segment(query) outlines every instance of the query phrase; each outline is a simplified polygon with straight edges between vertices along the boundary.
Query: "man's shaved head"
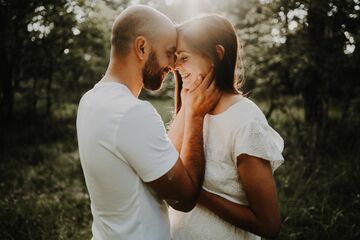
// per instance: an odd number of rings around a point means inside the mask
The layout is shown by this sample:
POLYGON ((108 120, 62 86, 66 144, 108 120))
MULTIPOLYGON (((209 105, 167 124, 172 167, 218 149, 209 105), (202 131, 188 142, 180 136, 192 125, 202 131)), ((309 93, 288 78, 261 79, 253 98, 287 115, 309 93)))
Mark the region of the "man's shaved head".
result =
POLYGON ((174 29, 174 26, 170 19, 166 16, 153 8, 142 5, 137 5, 129 7, 122 12, 116 19, 113 25, 112 30, 112 36, 111 43, 115 53, 120 56, 124 57, 128 54, 130 49, 131 43, 137 36, 143 36, 147 38, 150 42, 152 44, 170 29, 174 29))

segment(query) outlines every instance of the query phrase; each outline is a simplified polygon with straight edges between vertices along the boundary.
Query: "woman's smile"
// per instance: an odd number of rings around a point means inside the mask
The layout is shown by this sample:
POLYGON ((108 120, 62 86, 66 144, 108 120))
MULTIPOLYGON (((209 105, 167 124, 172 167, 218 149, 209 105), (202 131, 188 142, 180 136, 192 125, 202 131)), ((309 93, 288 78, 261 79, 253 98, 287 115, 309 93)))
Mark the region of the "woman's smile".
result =
POLYGON ((192 74, 190 73, 180 73, 181 76, 183 80, 187 78, 192 74))

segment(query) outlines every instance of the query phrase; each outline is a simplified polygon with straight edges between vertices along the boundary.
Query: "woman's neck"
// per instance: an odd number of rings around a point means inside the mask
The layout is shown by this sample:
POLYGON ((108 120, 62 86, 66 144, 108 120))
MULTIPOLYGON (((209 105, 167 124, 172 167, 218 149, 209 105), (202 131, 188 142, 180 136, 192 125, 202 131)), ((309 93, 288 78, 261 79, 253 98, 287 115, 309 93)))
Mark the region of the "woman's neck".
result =
POLYGON ((225 111, 231 106, 239 101, 240 101, 241 97, 242 97, 241 94, 229 93, 224 92, 221 97, 219 101, 212 111, 211 110, 210 114, 213 115, 219 114, 225 111))

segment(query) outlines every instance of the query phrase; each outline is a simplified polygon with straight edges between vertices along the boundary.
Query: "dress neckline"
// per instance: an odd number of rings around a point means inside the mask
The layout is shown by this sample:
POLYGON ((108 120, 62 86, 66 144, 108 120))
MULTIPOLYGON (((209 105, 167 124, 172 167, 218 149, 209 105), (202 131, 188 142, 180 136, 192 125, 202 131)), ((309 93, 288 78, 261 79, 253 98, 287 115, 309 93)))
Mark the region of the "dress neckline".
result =
POLYGON ((225 115, 237 106, 238 104, 243 103, 246 98, 246 97, 241 96, 241 98, 237 101, 228 107, 228 108, 221 112, 216 114, 206 114, 206 116, 213 119, 218 118, 220 118, 225 115))

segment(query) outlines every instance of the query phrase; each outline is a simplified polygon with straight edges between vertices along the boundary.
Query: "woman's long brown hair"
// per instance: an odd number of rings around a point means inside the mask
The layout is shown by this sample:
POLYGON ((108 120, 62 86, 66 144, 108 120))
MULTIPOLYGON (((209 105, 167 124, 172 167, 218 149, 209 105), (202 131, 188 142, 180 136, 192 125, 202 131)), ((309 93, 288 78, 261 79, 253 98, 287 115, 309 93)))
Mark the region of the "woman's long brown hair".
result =
MULTIPOLYGON (((221 91, 237 94, 240 94, 239 88, 243 85, 244 79, 244 75, 242 71, 242 78, 239 80, 236 73, 238 60, 241 56, 238 49, 239 43, 234 27, 226 18, 216 14, 207 14, 188 20, 177 27, 178 36, 180 35, 191 49, 195 53, 199 54, 210 59, 214 65, 216 87, 221 91), (216 45, 221 45, 225 51, 222 59, 219 58, 216 49, 216 45)), ((175 70, 175 109, 177 114, 181 107, 181 99, 180 95, 182 87, 182 80, 180 74, 175 70)))

